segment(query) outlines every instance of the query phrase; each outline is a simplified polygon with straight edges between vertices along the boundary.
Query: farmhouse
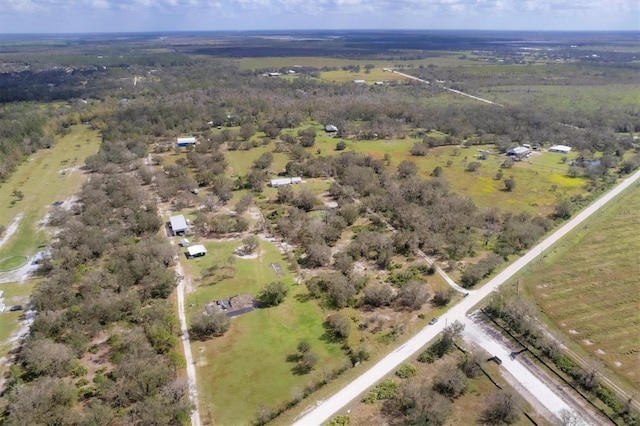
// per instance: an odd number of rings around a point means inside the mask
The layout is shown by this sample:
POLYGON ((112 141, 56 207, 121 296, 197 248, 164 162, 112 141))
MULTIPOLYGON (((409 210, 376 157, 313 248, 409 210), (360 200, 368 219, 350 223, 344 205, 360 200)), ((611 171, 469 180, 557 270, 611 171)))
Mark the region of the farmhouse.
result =
POLYGON ((187 225, 186 220, 183 215, 170 216, 170 227, 174 236, 180 235, 184 235, 187 230, 187 225))
POLYGON ((325 131, 328 133, 334 133, 338 131, 338 128, 334 125, 326 125, 325 127, 325 131))
POLYGON ((187 253, 189 258, 198 257, 204 256, 205 255, 207 251, 204 245, 195 245, 187 247, 187 253))
POLYGON ((177 140, 176 145, 179 147, 183 147, 193 145, 197 144, 196 143, 196 138, 194 137, 178 137, 177 140))
POLYGON ((550 153, 551 152, 555 152, 557 153, 568 154, 571 150, 572 148, 568 146, 562 145, 554 145, 549 148, 550 153))
POLYGON ((302 181, 301 177, 294 177, 292 178, 284 178, 272 179, 270 182, 270 186, 275 188, 279 187, 286 186, 293 184, 298 184, 302 182, 302 181))
POLYGON ((514 157, 519 160, 528 156, 531 152, 529 148, 522 146, 517 146, 519 147, 512 148, 507 151, 507 155, 511 157, 514 157))

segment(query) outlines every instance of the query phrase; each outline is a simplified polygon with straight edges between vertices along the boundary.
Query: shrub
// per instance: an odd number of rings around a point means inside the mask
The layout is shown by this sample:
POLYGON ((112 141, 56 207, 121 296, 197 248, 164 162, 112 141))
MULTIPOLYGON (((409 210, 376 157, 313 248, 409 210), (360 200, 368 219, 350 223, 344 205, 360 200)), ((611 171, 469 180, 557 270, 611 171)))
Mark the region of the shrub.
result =
POLYGON ((286 285, 280 281, 276 281, 268 284, 262 289, 258 297, 261 306, 266 307, 276 306, 283 302, 285 298, 288 293, 288 289, 286 285))
POLYGON ((366 403, 371 404, 379 400, 387 400, 392 398, 395 396, 399 386, 398 383, 393 380, 388 378, 379 383, 375 388, 368 392, 362 401, 366 403))
POLYGON ((230 327, 230 321, 224 312, 214 312, 208 315, 203 313, 197 314, 192 318, 192 322, 190 330, 190 333, 195 340, 205 340, 214 336, 222 336, 230 327))
POLYGON ((413 365, 404 363, 406 364, 401 365, 395 373, 399 378, 406 379, 414 376, 418 373, 416 369, 413 365))

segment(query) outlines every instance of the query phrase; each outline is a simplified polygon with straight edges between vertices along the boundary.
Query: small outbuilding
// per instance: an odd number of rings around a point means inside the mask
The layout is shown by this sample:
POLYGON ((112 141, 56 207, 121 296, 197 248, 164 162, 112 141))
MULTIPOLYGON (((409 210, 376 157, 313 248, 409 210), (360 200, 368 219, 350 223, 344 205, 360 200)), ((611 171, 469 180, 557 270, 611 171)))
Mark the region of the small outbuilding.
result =
POLYGON ((194 145, 196 144, 196 138, 194 137, 178 137, 177 140, 176 145, 179 147, 184 147, 194 145))
POLYGON ((270 182, 270 186, 274 188, 291 185, 292 184, 298 184, 302 182, 302 181, 301 177, 295 177, 291 178, 284 178, 272 179, 270 182))
POLYGON ((512 148, 507 151, 507 155, 513 157, 520 159, 524 158, 530 155, 531 151, 529 148, 522 146, 517 146, 519 147, 512 148))
POLYGON ((564 154, 568 154, 571 150, 572 148, 568 146, 562 145, 554 145, 549 148, 549 152, 554 152, 564 154))
POLYGON ((204 256, 207 252, 207 251, 204 245, 195 245, 187 247, 187 254, 189 258, 199 257, 204 256))
POLYGON ((183 235, 187 232, 188 227, 186 219, 183 215, 170 216, 170 227, 172 232, 174 236, 183 235))
POLYGON ((338 131, 338 128, 334 125, 326 125, 325 127, 325 131, 328 133, 334 133, 338 131))

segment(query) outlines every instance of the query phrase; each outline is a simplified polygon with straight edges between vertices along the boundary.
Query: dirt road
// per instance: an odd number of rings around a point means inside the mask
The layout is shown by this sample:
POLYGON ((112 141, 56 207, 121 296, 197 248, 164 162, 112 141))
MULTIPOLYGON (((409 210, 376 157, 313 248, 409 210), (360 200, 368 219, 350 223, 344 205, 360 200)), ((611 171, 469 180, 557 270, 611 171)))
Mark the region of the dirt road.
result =
POLYGON ((18 228, 19 223, 23 216, 23 213, 19 213, 19 214, 15 216, 14 220, 12 222, 6 229, 1 239, 0 240, 0 247, 2 247, 17 230, 18 228))
POLYGON ((177 290, 177 295, 180 325, 181 329, 181 336, 186 364, 190 400, 194 407, 191 416, 191 426, 199 426, 201 425, 198 401, 197 379, 196 376, 195 365, 192 354, 186 318, 184 302, 184 295, 188 278, 185 274, 179 259, 176 259, 176 272, 180 278, 177 290))

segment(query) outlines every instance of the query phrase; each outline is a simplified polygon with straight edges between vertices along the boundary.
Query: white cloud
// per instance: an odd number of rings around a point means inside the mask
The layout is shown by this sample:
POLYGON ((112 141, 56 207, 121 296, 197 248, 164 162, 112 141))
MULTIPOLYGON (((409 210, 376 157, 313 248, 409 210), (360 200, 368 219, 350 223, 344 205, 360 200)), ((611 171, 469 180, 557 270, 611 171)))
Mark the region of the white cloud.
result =
POLYGON ((136 31, 136 22, 145 22, 145 30, 239 29, 340 28, 420 28, 427 29, 450 28, 521 29, 612 29, 640 29, 640 3, 635 0, 494 0, 0 0, 0 31, 28 32, 35 30, 24 27, 39 15, 51 29, 60 25, 60 30, 73 31, 75 22, 77 28, 94 27, 99 32, 101 26, 110 31, 136 31), (52 13, 65 11, 64 21, 57 23, 49 19, 52 13), (180 20, 168 20, 169 15, 180 16, 180 20), (129 18, 134 13, 137 20, 129 18))

